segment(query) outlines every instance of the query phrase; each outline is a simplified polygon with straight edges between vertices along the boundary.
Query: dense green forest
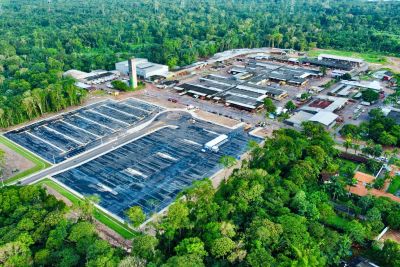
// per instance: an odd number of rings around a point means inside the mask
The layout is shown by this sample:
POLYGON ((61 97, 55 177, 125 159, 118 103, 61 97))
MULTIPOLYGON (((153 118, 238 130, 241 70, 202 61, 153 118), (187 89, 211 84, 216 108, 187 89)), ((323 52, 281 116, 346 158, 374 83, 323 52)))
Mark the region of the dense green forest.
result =
POLYGON ((116 266, 124 254, 121 250, 112 248, 107 241, 102 240, 98 237, 93 224, 87 219, 91 212, 91 204, 87 202, 83 203, 74 217, 74 213, 68 213, 65 204, 46 194, 45 190, 37 186, 28 186, 24 187, 5 187, 0 190, 0 266, 9 267, 44 266, 116 266))
MULTIPOLYGON (((89 200, 84 201, 76 208, 78 216, 53 197, 45 195, 44 190, 35 186, 21 187, 9 187, 0 189, 0 266, 114 266, 127 267, 162 266, 166 267, 235 266, 265 266, 300 267, 337 266, 341 261, 360 254, 372 259, 381 266, 400 266, 400 245, 391 241, 380 245, 372 239, 386 226, 400 230, 400 205, 386 198, 356 197, 347 194, 345 186, 352 183, 355 164, 339 158, 332 139, 322 127, 308 122, 301 133, 290 129, 282 129, 275 132, 273 138, 267 139, 263 147, 250 143, 251 158, 238 169, 216 190, 208 179, 198 182, 182 193, 182 197, 170 207, 166 217, 155 216, 150 228, 153 235, 139 234, 133 238, 131 252, 127 253, 112 247, 98 238, 92 223, 93 206, 89 200), (329 184, 321 183, 321 172, 338 173, 329 184)), ((128 218, 143 221, 141 210, 132 208, 128 218)))
POLYGON ((81 103, 85 94, 76 88, 68 81, 64 81, 61 76, 62 71, 73 68, 87 71, 97 69, 112 69, 115 62, 133 55, 147 57, 153 61, 165 63, 172 67, 181 66, 223 50, 234 48, 270 46, 306 50, 316 47, 341 49, 361 52, 368 51, 399 55, 400 47, 400 5, 397 1, 374 3, 358 0, 321 1, 299 0, 294 1, 278 0, 230 0, 226 1, 204 0, 160 0, 156 1, 142 0, 135 1, 125 0, 91 0, 85 1, 67 0, 2 0, 0 6, 0 125, 4 127, 28 120, 50 111, 57 111, 62 108, 81 103))

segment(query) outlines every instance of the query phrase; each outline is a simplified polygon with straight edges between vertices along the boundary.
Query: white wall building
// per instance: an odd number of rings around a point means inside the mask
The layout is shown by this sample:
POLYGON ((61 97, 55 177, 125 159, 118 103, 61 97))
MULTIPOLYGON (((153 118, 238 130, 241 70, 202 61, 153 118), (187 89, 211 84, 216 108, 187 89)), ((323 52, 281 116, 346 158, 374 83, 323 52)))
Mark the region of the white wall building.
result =
MULTIPOLYGON (((155 75, 167 77, 169 70, 168 66, 154 63, 150 62, 146 59, 142 58, 135 58, 137 75, 142 78, 146 79, 152 76, 157 76, 155 75)), ((115 64, 115 67, 117 71, 124 75, 129 75, 129 66, 128 61, 123 61, 115 64)))

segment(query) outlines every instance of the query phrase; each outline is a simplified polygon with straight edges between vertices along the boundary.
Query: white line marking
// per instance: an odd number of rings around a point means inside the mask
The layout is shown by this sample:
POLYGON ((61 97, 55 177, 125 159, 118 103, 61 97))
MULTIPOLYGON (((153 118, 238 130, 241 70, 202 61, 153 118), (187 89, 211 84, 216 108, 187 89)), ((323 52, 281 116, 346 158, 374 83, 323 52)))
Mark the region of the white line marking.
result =
POLYGON ((97 122, 89 118, 83 117, 77 114, 75 114, 75 116, 80 118, 84 120, 86 120, 90 122, 94 123, 102 127, 106 128, 110 130, 112 130, 113 133, 117 131, 105 125, 100 123, 101 122, 97 122))
POLYGON ((213 131, 209 130, 203 128, 203 130, 207 132, 212 134, 219 135, 218 133, 213 131))
POLYGON ((26 131, 27 134, 35 138, 36 139, 40 140, 42 142, 47 144, 51 146, 57 150, 62 151, 60 152, 66 153, 66 151, 49 142, 35 135, 30 132, 26 131))
POLYGON ((183 141, 189 144, 200 146, 203 146, 201 144, 191 140, 187 139, 183 139, 183 141))
POLYGON ((85 143, 83 143, 77 140, 62 133, 58 131, 48 127, 46 124, 45 126, 42 127, 45 128, 49 131, 54 132, 55 132, 55 133, 60 135, 73 142, 80 145, 85 145, 85 143))
POLYGON ((66 124, 71 127, 78 129, 86 133, 96 137, 99 138, 103 137, 101 136, 100 136, 91 132, 88 131, 82 128, 71 124, 63 120, 59 120, 63 123, 66 124))
POLYGON ((145 110, 139 107, 133 106, 134 105, 126 102, 121 102, 119 103, 130 107, 136 109, 140 110, 147 113, 147 114, 151 113, 154 109, 150 111, 149 110, 145 110))
POLYGON ((95 110, 91 110, 87 112, 89 112, 96 113, 101 116, 108 118, 115 121, 120 122, 129 126, 130 124, 125 122, 109 116, 95 110))
POLYGON ((174 157, 173 157, 170 155, 166 153, 161 152, 157 152, 156 155, 162 158, 173 161, 178 161, 178 159, 174 157))
POLYGON ((104 105, 104 107, 115 111, 129 116, 132 117, 139 119, 140 119, 142 118, 134 115, 121 110, 116 109, 107 105, 104 105))

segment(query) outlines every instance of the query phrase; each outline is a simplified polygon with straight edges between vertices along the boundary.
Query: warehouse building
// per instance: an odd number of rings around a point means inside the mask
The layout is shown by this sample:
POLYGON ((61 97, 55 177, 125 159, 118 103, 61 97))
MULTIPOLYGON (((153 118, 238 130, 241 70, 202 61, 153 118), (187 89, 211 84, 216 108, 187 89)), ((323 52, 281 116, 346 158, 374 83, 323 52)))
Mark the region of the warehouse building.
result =
POLYGON ((230 70, 230 74, 235 75, 234 77, 238 80, 247 80, 252 83, 257 84, 264 84, 270 81, 278 83, 286 83, 292 85, 298 86, 302 86, 306 84, 310 78, 322 77, 322 73, 318 70, 308 69, 297 67, 291 67, 283 66, 278 64, 262 62, 252 60, 245 66, 235 66, 230 70))
POLYGON ((344 108, 347 103, 347 98, 336 97, 332 96, 316 96, 314 100, 307 105, 300 108, 301 110, 316 113, 322 110, 332 112, 336 112, 344 108))
POLYGON ((199 79, 199 82, 195 83, 185 83, 175 87, 177 90, 184 91, 188 94, 196 97, 200 97, 217 101, 221 101, 230 106, 233 106, 242 109, 252 111, 262 107, 264 99, 268 97, 278 100, 281 100, 289 95, 286 91, 276 87, 259 85, 248 82, 240 81, 217 75, 208 75, 199 79))
POLYGON ((285 120, 285 123, 296 128, 301 128, 303 122, 307 122, 308 121, 316 123, 323 125, 326 129, 330 129, 336 124, 336 120, 340 117, 338 115, 332 112, 323 110, 319 111, 314 114, 313 112, 309 111, 300 110, 293 115, 289 119, 285 120))
POLYGON ((341 83, 347 85, 355 87, 361 89, 371 89, 375 91, 380 92, 383 90, 383 87, 379 81, 354 81, 342 80, 341 83))
POLYGON ((116 79, 120 76, 118 72, 114 71, 97 70, 89 73, 77 70, 72 69, 67 71, 63 74, 64 78, 68 76, 73 78, 80 82, 79 84, 81 88, 85 87, 86 86, 95 85, 105 83, 116 79))
POLYGON ((364 62, 364 60, 363 59, 347 57, 334 55, 326 54, 321 54, 318 56, 318 60, 321 61, 327 61, 348 65, 350 65, 354 67, 360 67, 364 62))
MULTIPOLYGON (((167 77, 169 72, 169 70, 168 66, 154 63, 150 62, 146 59, 142 58, 135 58, 136 66, 136 70, 138 77, 142 78, 143 79, 148 79, 153 76, 160 76, 167 77)), ((115 67, 117 71, 124 75, 129 75, 129 65, 128 61, 123 61, 115 64, 115 67)))

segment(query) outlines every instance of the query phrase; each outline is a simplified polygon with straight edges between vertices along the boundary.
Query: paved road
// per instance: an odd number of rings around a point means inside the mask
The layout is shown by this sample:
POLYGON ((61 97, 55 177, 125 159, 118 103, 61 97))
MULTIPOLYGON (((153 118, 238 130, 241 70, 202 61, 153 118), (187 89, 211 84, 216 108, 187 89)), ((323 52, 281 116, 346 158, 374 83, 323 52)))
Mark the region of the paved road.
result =
POLYGON ((43 178, 57 174, 64 171, 82 164, 107 152, 112 149, 159 128, 167 125, 174 124, 175 120, 168 118, 168 114, 179 112, 188 113, 183 111, 170 111, 166 110, 148 119, 141 124, 135 127, 142 128, 135 131, 131 128, 121 132, 119 136, 112 141, 107 143, 83 154, 77 156, 61 163, 53 166, 38 173, 36 173, 21 180, 18 183, 23 185, 32 184, 43 178))

